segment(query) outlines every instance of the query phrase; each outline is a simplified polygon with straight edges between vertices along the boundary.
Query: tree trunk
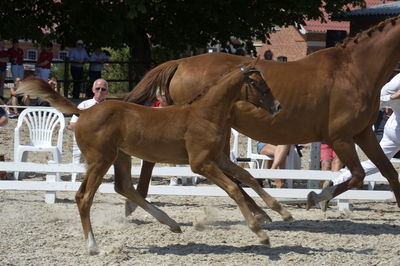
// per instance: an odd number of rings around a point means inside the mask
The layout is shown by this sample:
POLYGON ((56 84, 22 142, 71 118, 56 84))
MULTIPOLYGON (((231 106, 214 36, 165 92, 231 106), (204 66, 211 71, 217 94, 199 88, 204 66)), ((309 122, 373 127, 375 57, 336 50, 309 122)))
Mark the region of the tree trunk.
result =
POLYGON ((131 91, 136 83, 137 84, 148 70, 150 69, 151 61, 151 53, 149 40, 147 34, 143 28, 137 28, 135 33, 129 45, 130 49, 130 62, 128 70, 129 80, 129 87, 131 91))

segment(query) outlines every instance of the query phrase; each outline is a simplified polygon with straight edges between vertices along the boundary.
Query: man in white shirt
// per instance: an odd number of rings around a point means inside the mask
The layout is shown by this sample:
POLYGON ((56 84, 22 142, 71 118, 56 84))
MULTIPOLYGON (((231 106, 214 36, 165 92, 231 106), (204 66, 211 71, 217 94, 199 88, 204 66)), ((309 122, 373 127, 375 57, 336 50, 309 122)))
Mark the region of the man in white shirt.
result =
MULTIPOLYGON (((86 100, 82 102, 78 105, 78 108, 82 110, 87 109, 105 100, 108 92, 108 84, 106 80, 102 79, 98 79, 93 83, 92 90, 94 96, 92 99, 86 100)), ((73 142, 73 155, 72 162, 77 164, 81 163, 81 152, 77 144, 74 135, 73 142)), ((77 116, 73 115, 70 121, 70 125, 73 130, 78 119, 77 116)), ((75 182, 77 174, 76 176, 75 172, 72 176, 72 181, 75 182)))
POLYGON ((84 44, 82 40, 78 40, 76 43, 76 47, 71 50, 70 52, 70 56, 69 58, 71 62, 71 73, 73 80, 73 88, 72 95, 74 99, 79 99, 79 96, 81 91, 81 87, 83 79, 83 64, 90 59, 89 58, 89 57, 85 48, 84 49, 84 44))

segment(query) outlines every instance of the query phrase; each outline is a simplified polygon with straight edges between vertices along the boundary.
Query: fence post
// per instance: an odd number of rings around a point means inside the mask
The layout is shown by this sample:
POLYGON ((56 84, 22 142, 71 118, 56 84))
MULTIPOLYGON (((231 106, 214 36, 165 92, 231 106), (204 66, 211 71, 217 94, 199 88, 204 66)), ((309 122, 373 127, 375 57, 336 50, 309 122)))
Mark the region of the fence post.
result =
MULTIPOLYGON (((56 196, 56 192, 54 191, 46 191, 45 194, 45 202, 49 204, 54 204, 55 202, 56 196)), ((57 180, 56 175, 58 174, 54 173, 47 173, 46 176, 46 182, 56 182, 57 180)), ((54 164, 56 162, 52 160, 47 162, 50 164, 54 164)))
POLYGON ((68 72, 69 68, 69 60, 67 57, 64 61, 64 79, 63 77, 64 81, 64 97, 68 98, 69 81, 69 73, 68 75, 69 71, 68 72))
MULTIPOLYGON (((312 170, 320 170, 320 142, 314 142, 311 144, 310 161, 310 165, 309 169, 312 170)), ((318 189, 319 187, 319 181, 308 181, 307 184, 307 188, 310 189, 318 189)))

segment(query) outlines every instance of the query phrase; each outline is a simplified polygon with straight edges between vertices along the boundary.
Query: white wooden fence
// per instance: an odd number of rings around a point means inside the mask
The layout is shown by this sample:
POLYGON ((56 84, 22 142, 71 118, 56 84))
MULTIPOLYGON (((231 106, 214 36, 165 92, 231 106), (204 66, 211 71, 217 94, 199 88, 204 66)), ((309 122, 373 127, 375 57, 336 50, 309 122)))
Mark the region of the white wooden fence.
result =
MULTIPOLYGON (((52 164, 28 163, 0 162, 0 171, 39 172, 47 173, 46 177, 46 181, 0 181, 0 190, 28 190, 45 191, 45 201, 48 203, 54 203, 56 195, 56 191, 75 191, 80 187, 80 182, 61 181, 57 182, 55 176, 55 172, 68 173, 74 172, 81 173, 85 172, 85 168, 83 164, 52 164)), ((264 178, 273 179, 275 178, 297 180, 329 180, 338 175, 337 172, 313 170, 280 170, 258 169, 246 169, 256 178, 264 178)), ((151 185, 149 189, 149 194, 168 195, 187 195, 210 196, 226 196, 226 193, 218 187, 214 185, 182 186, 151 185)), ((393 194, 391 191, 367 190, 350 190, 340 195, 336 198, 340 209, 344 209, 349 208, 349 200, 389 200, 393 199, 393 194)), ((265 190, 273 196, 279 199, 298 199, 305 200, 310 191, 321 191, 318 189, 306 189, 292 188, 282 189, 266 188, 265 190)), ((153 176, 165 177, 178 176, 199 176, 191 171, 190 167, 154 167, 153 176)), ((99 192, 104 193, 115 193, 113 184, 108 183, 100 185, 99 192)), ((379 174, 375 174, 366 177, 365 181, 372 182, 386 182, 387 180, 379 174)), ((140 172, 140 167, 132 167, 132 176, 139 176, 140 172)), ((248 188, 244 188, 249 195, 255 197, 259 196, 254 191, 248 188)), ((108 174, 113 174, 113 166, 108 170, 108 174)))

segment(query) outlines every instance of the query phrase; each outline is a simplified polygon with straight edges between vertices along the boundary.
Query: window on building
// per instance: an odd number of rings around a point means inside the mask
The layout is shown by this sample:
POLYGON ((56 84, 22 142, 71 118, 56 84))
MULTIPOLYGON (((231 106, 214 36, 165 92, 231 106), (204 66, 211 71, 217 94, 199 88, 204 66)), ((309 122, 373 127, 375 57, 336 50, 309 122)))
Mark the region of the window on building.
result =
POLYGON ((280 62, 287 62, 287 57, 285 56, 280 56, 276 58, 278 59, 277 60, 280 62))
POLYGON ((58 59, 65 60, 68 56, 68 51, 59 51, 58 54, 58 59))
POLYGON ((29 60, 37 60, 37 50, 32 49, 28 49, 26 53, 26 58, 29 60))

